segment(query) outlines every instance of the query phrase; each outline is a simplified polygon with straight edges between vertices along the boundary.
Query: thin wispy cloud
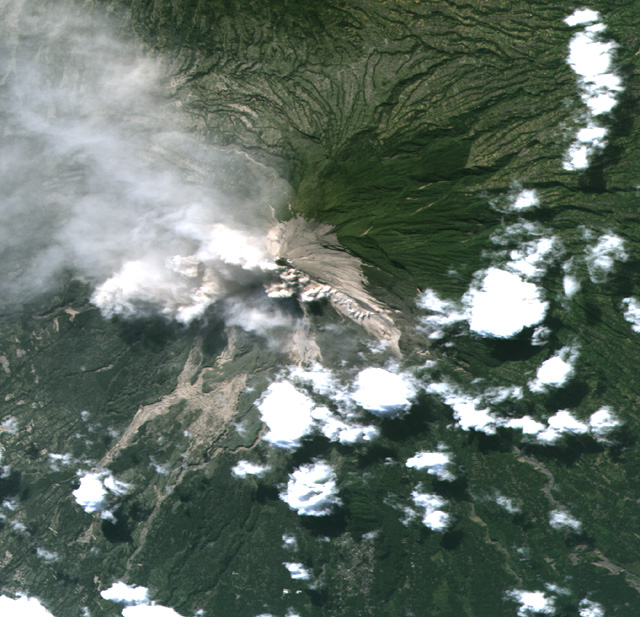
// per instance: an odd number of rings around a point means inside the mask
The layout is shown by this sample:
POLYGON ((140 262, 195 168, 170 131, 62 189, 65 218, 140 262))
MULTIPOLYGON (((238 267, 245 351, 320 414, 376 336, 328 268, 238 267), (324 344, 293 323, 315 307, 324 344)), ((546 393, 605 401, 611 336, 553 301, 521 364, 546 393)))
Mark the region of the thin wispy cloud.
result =
POLYGON ((574 517, 565 509, 556 509, 551 511, 549 517, 549 523, 552 529, 579 532, 582 528, 582 523, 574 517))
MULTIPOLYGON (((628 255, 622 238, 613 232, 608 232, 597 238, 596 244, 590 244, 585 248, 584 255, 590 278, 593 283, 602 283, 606 281, 608 276, 613 270, 617 262, 622 262, 628 260, 628 255)), ((586 240, 590 242, 594 236, 593 232, 589 230, 585 230, 584 234, 586 240)))

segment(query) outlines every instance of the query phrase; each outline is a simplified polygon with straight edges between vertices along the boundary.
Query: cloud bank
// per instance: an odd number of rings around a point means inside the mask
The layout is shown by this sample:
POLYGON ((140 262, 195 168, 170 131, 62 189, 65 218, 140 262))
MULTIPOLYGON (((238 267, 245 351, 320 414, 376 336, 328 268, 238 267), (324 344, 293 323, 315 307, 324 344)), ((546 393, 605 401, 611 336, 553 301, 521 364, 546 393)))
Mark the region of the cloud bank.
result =
POLYGON ((567 61, 577 76, 583 102, 587 110, 585 117, 586 125, 577 131, 574 141, 569 148, 563 164, 564 169, 570 171, 586 169, 594 153, 606 146, 607 129, 597 123, 598 116, 611 112, 618 102, 617 97, 623 89, 622 80, 612 67, 616 46, 613 42, 603 40, 603 33, 607 27, 601 22, 599 13, 589 9, 578 9, 564 20, 568 26, 583 28, 571 38, 567 61))
POLYGON ((363 410, 382 417, 394 417, 409 409, 418 390, 418 384, 411 374, 397 370, 372 367, 361 370, 353 377, 339 380, 333 371, 316 364, 309 368, 293 367, 267 388, 257 404, 262 420, 269 429, 263 438, 275 447, 290 451, 297 450, 306 436, 319 432, 332 441, 348 445, 370 442, 379 437, 379 429, 374 425, 362 423, 363 410))
MULTIPOLYGON (((475 430, 490 435, 494 435, 499 427, 520 430, 527 441, 536 441, 543 445, 554 445, 564 437, 572 435, 591 435, 595 440, 605 444, 609 442, 610 434, 622 424, 609 406, 604 406, 592 413, 587 422, 580 420, 569 410, 559 410, 541 422, 528 415, 517 417, 503 417, 491 408, 494 404, 514 398, 519 398, 523 395, 519 389, 502 388, 504 397, 496 396, 496 389, 490 389, 475 395, 465 393, 458 387, 447 382, 434 382, 427 386, 426 391, 437 396, 452 409, 456 426, 465 431, 475 430)), ((539 392, 545 393, 548 387, 559 387, 572 372, 563 365, 559 371, 549 371, 549 381, 544 383, 539 392)), ((548 373, 545 369, 543 376, 548 373)))

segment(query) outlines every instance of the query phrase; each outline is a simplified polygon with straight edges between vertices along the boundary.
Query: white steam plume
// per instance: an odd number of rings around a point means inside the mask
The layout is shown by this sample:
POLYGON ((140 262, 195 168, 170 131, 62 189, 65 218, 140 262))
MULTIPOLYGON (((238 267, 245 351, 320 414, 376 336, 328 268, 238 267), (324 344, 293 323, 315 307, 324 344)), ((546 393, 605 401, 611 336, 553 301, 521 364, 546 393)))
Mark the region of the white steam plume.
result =
POLYGON ((11 309, 56 289, 64 272, 87 278, 96 287, 91 300, 106 314, 130 316, 160 313, 183 322, 198 318, 214 301, 261 282, 276 267, 267 237, 273 207, 287 198, 286 184, 273 172, 243 155, 213 147, 196 138, 188 115, 180 110, 179 101, 172 99, 168 68, 115 35, 105 19, 82 13, 83 8, 28 0, 0 0, 0 257, 0 309, 11 309))

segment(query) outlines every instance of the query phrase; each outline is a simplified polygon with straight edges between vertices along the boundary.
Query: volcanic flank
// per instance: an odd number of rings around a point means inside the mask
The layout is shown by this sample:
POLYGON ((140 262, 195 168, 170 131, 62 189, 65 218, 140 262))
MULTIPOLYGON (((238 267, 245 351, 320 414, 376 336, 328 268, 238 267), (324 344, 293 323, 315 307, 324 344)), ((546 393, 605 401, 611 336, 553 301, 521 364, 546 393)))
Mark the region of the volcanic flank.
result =
POLYGON ((391 311, 367 292, 361 260, 347 252, 328 225, 307 221, 299 216, 278 224, 270 233, 273 244, 273 250, 277 257, 276 263, 281 267, 280 282, 267 286, 267 293, 272 299, 297 295, 303 303, 326 298, 337 311, 359 324, 368 332, 382 341, 386 341, 395 354, 399 354, 398 344, 400 333, 391 316, 391 311))

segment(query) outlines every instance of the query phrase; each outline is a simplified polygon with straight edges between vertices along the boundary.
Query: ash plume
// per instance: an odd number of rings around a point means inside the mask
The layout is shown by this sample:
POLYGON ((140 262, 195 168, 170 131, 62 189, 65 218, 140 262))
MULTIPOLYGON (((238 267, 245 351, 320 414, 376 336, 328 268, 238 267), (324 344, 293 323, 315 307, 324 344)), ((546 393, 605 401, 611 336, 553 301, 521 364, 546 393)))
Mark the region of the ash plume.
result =
POLYGON ((0 117, 2 136, 0 147, 0 310, 12 310, 58 288, 64 271, 88 279, 94 287, 92 300, 106 316, 117 314, 126 317, 158 313, 185 323, 201 316, 211 304, 241 288, 256 284, 277 267, 266 236, 272 221, 272 209, 287 198, 287 185, 276 173, 250 160, 245 154, 216 148, 199 139, 172 91, 169 67, 121 37, 103 16, 90 15, 79 6, 29 1, 5 0, 0 5, 0 117))

